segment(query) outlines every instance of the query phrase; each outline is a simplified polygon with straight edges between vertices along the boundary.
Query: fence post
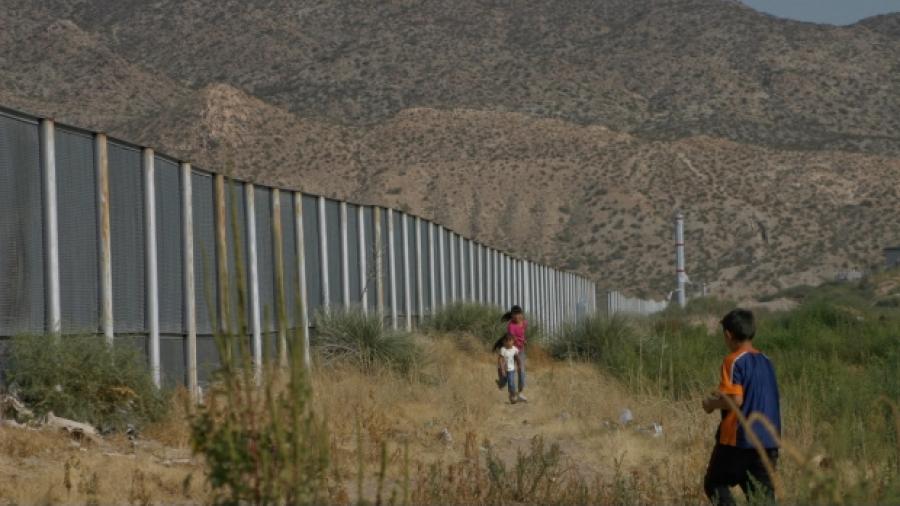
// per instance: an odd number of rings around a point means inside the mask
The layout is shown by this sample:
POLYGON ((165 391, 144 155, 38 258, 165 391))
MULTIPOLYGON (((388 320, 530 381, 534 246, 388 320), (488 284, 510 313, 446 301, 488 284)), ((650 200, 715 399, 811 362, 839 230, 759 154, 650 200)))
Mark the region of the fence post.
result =
POLYGON ((402 254, 404 278, 404 303, 406 327, 407 332, 412 330, 412 308, 411 293, 410 270, 409 239, 408 215, 401 212, 398 214, 401 221, 401 232, 402 254))
POLYGON ((373 206, 374 243, 375 241, 376 297, 376 308, 378 313, 383 317, 384 313, 384 281, 383 248, 383 235, 381 219, 382 208, 373 206))
POLYGON ((447 281, 448 279, 446 275, 447 270, 445 254, 445 231, 444 227, 437 225, 439 245, 439 272, 441 283, 441 305, 446 307, 447 301, 447 281))
POLYGON ((485 290, 485 303, 493 305, 493 292, 492 294, 493 276, 492 261, 493 257, 491 248, 487 247, 485 250, 485 275, 486 273, 485 279, 486 283, 485 290))
POLYGON ((108 344, 113 345, 114 333, 111 252, 109 185, 108 158, 108 149, 107 138, 105 134, 99 133, 94 136, 94 155, 95 171, 98 185, 97 194, 98 218, 99 227, 98 246, 99 259, 101 328, 108 344))
POLYGON ((182 162, 180 166, 182 223, 182 243, 183 255, 182 259, 183 283, 184 321, 187 340, 187 376, 186 380, 191 397, 194 401, 198 400, 199 392, 197 365, 196 295, 196 290, 194 272, 194 251, 192 193, 191 164, 182 162))
POLYGON ((434 247, 434 224, 430 220, 428 223, 428 255, 430 283, 429 287, 430 289, 430 314, 433 316, 436 312, 436 271, 434 247))
POLYGON ((330 311, 330 291, 329 268, 327 236, 326 200, 324 196, 319 196, 317 201, 318 205, 320 260, 320 273, 322 297, 322 306, 326 311, 330 311))
POLYGON ((450 265, 450 296, 451 302, 455 302, 457 299, 457 293, 456 288, 457 286, 456 271, 455 250, 454 233, 448 230, 448 237, 449 245, 448 245, 450 265))
POLYGON ((358 246, 360 281, 360 290, 361 288, 360 298, 363 314, 368 314, 368 300, 369 278, 367 272, 367 253, 365 237, 365 206, 359 205, 357 209, 358 237, 358 246))
POLYGON ((276 311, 274 317, 277 321, 278 336, 277 353, 280 366, 285 368, 288 364, 287 341, 287 317, 288 311, 286 299, 284 272, 283 227, 281 216, 281 203, 280 192, 279 188, 273 188, 271 192, 272 212, 272 235, 274 255, 273 255, 275 278, 276 311))
POLYGON ((226 207, 226 193, 224 176, 220 174, 214 175, 215 191, 216 223, 216 254, 218 287, 217 302, 218 326, 221 332, 227 335, 238 333, 238 329, 231 329, 228 319, 229 310, 230 284, 228 265, 228 244, 227 240, 228 214, 226 207))
POLYGON ((59 267, 57 194, 55 147, 55 126, 53 120, 43 119, 40 123, 40 159, 43 183, 44 244, 45 244, 44 265, 46 280, 46 292, 45 297, 46 309, 46 331, 52 335, 59 335, 61 330, 60 278, 59 267))
POLYGON ((301 320, 303 355, 304 365, 308 371, 311 366, 311 360, 309 336, 310 323, 309 321, 307 295, 308 297, 305 256, 305 244, 303 220, 303 210, 302 193, 294 191, 293 195, 295 219, 295 236, 297 255, 299 282, 301 314, 301 320))
POLYGON ((475 242, 470 239, 469 242, 469 299, 476 301, 478 300, 478 293, 480 291, 475 289, 475 269, 476 265, 475 258, 475 242))
POLYGON ((343 303, 345 309, 349 309, 350 305, 349 274, 349 255, 348 232, 348 225, 347 204, 344 200, 339 203, 340 217, 340 237, 341 259, 341 272, 343 303))
POLYGON ((393 218, 393 210, 388 207, 387 212, 388 240, 388 249, 390 277, 391 301, 391 322, 392 328, 396 330, 398 327, 397 289, 396 282, 396 266, 395 243, 395 232, 393 218))
POLYGON ((417 297, 418 321, 420 325, 424 320, 425 315, 424 302, 424 290, 422 249, 421 244, 423 239, 421 218, 417 216, 415 220, 415 242, 416 270, 417 276, 416 280, 417 286, 417 297))
POLYGON ((150 364, 153 380, 157 387, 161 386, 160 368, 158 300, 158 279, 156 217, 155 186, 155 171, 153 150, 149 148, 142 148, 142 160, 144 183, 145 253, 146 275, 146 319, 148 327, 150 364))
POLYGON ((258 266, 257 241, 255 211, 255 196, 254 185, 248 182, 244 184, 246 207, 246 230, 248 250, 249 284, 251 319, 252 349, 254 365, 257 381, 261 380, 262 364, 262 342, 260 312, 258 266))

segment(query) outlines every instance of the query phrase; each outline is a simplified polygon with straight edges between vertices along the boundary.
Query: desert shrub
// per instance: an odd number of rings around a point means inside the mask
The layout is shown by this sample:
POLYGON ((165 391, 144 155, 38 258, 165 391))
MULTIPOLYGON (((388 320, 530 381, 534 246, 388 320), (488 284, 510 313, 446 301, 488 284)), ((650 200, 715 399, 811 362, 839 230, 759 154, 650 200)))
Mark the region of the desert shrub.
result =
POLYGON ((443 307, 435 313, 429 323, 430 328, 437 331, 451 333, 467 333, 475 336, 487 343, 492 343, 504 333, 505 325, 500 319, 504 312, 499 308, 476 303, 458 302, 443 307))
POLYGON ((169 405, 166 393, 156 388, 148 368, 137 350, 127 345, 109 346, 103 336, 24 336, 13 339, 6 381, 22 400, 39 414, 51 412, 59 416, 89 423, 104 431, 124 429, 128 424, 139 426, 165 417, 169 405))
POLYGON ((402 373, 408 373, 421 355, 421 351, 410 333, 385 328, 382 317, 376 313, 365 313, 358 308, 343 310, 320 311, 316 317, 316 332, 311 338, 311 345, 326 362, 347 361, 365 370, 383 366, 388 366, 402 373))
MULTIPOLYGON (((195 453, 203 456, 208 480, 213 490, 213 499, 216 504, 321 504, 328 501, 327 474, 329 463, 329 440, 325 422, 311 411, 311 392, 303 360, 302 346, 292 346, 288 366, 281 369, 267 368, 257 375, 246 348, 242 346, 235 354, 225 353, 224 340, 218 339, 219 347, 223 359, 217 381, 210 390, 205 404, 197 407, 190 420, 192 446, 195 453)), ((295 338, 291 342, 300 343, 301 339, 295 338)))

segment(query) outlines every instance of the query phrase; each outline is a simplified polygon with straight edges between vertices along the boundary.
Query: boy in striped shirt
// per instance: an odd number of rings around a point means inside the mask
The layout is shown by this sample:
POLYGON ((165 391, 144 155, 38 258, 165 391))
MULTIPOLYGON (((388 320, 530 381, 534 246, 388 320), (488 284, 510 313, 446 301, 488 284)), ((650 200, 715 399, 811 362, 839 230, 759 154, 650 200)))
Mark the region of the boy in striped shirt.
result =
POLYGON ((769 358, 754 348, 752 344, 756 329, 753 312, 735 308, 721 320, 725 343, 730 352, 722 363, 719 388, 702 402, 707 414, 720 409, 722 418, 716 434, 716 443, 712 453, 704 481, 705 493, 715 505, 735 505, 730 488, 738 484, 746 495, 762 496, 774 502, 772 479, 754 440, 761 446, 773 469, 777 461, 781 424, 779 392, 774 368, 769 358), (773 425, 777 433, 773 434, 759 421, 754 422, 748 431, 739 423, 738 409, 745 419, 759 412, 773 425))

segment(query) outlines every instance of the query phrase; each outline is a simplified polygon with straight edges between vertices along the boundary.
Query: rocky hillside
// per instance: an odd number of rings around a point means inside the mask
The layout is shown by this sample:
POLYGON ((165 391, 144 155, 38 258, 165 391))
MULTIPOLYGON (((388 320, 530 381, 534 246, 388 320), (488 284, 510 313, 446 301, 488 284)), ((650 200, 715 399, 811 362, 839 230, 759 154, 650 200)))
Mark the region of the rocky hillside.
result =
POLYGON ((900 231, 892 225, 900 173, 900 16, 880 16, 849 27, 820 26, 776 19, 722 0, 578 0, 547 2, 394 0, 389 2, 189 1, 47 1, 40 8, 22 0, 9 0, 0 9, 0 81, 0 104, 48 115, 145 143, 205 166, 260 181, 407 209, 439 220, 494 245, 589 274, 604 285, 657 296, 671 289, 671 217, 678 207, 688 214, 688 269, 693 280, 711 283, 714 290, 745 293, 765 291, 878 264, 881 247, 900 242, 900 231))

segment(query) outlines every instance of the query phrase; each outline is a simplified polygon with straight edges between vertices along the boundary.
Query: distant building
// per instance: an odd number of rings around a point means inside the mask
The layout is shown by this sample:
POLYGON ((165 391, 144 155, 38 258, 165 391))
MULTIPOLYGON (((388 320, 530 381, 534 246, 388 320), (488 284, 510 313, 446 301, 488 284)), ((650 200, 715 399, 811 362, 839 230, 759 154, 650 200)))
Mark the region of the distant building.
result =
POLYGON ((884 249, 885 260, 885 264, 886 268, 895 268, 900 267, 900 247, 891 247, 884 249))

